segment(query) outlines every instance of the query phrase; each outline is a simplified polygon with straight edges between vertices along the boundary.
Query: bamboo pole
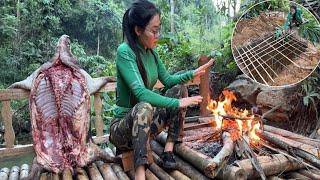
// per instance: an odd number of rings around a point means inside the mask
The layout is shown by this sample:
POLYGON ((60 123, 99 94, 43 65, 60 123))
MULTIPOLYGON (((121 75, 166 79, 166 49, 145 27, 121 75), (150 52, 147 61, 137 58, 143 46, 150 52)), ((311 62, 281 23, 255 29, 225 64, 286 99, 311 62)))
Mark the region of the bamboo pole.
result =
MULTIPOLYGON (((130 180, 128 176, 123 170, 119 164, 113 163, 112 162, 111 166, 114 172, 120 180, 130 180)), ((105 151, 112 157, 114 157, 115 156, 112 150, 108 147, 104 149, 106 150, 105 151)))
MULTIPOLYGON (((42 173, 41 172, 40 179, 41 180, 47 180, 49 178, 47 177, 48 173, 46 172, 42 173)), ((14 180, 13 178, 12 180, 14 180)), ((9 178, 9 180, 10 180, 10 179, 9 178)))
POLYGON ((113 170, 110 163, 104 163, 100 161, 99 161, 95 164, 97 164, 98 168, 104 179, 112 180, 116 180, 118 179, 117 176, 113 170))
MULTIPOLYGON (((262 168, 262 169, 266 176, 276 175, 277 174, 289 171, 297 170, 303 168, 304 166, 303 164, 293 161, 290 160, 285 156, 281 154, 273 154, 275 155, 267 156, 258 156, 257 159, 262 168)), ((256 178, 260 177, 260 175, 253 166, 250 160, 249 159, 245 159, 245 160, 236 161, 236 163, 239 167, 240 168, 244 170, 248 178, 256 178)), ((237 176, 233 175, 231 175, 235 177, 237 176)))
POLYGON ((89 180, 89 178, 86 172, 83 168, 78 167, 77 169, 76 167, 76 175, 78 180, 89 180))
POLYGON ((72 174, 70 169, 65 169, 62 174, 62 179, 65 180, 72 180, 72 174))
POLYGON ((145 174, 147 180, 159 180, 159 178, 148 169, 146 169, 145 174))
POLYGON ((182 180, 192 180, 190 178, 179 171, 178 170, 174 170, 169 172, 170 176, 171 176, 175 179, 182 180))
POLYGON ((130 178, 128 176, 123 170, 120 165, 116 164, 112 164, 111 166, 113 170, 117 176, 120 180, 130 180, 130 178))
POLYGON ((268 180, 284 180, 284 179, 277 176, 270 176, 269 175, 268 180))
MULTIPOLYGON (((175 158, 177 165, 177 170, 178 170, 192 179, 209 179, 205 176, 194 167, 188 163, 184 161, 177 156, 175 156, 175 158)), ((162 154, 164 148, 157 142, 153 140, 150 143, 153 151, 159 156, 162 154)))
POLYGON ((48 178, 46 179, 51 180, 60 180, 59 174, 55 173, 51 173, 47 176, 48 178))
MULTIPOLYGON (((214 171, 217 167, 217 165, 213 162, 211 158, 192 149, 186 146, 182 143, 183 144, 176 144, 174 147, 174 152, 190 163, 205 174, 207 176, 211 178, 215 177, 215 175, 216 175, 214 171)), ((167 137, 167 133, 163 132, 162 132, 157 136, 157 140, 163 145, 165 144, 167 137)))
MULTIPOLYGON (((180 179, 189 180, 190 178, 184 174, 177 170, 169 170, 169 176, 171 176, 167 178, 163 178, 166 179, 171 179, 169 178, 180 179)), ((162 170, 159 166, 163 163, 162 162, 159 156, 154 152, 152 152, 153 158, 155 163, 153 164, 155 164, 162 170)), ((159 175, 158 177, 160 177, 159 175)))
POLYGON ((168 173, 159 167, 156 163, 152 163, 149 167, 150 171, 154 173, 158 178, 159 176, 159 179, 174 180, 168 173))
POLYGON ((226 166, 222 171, 221 170, 217 176, 218 179, 237 180, 246 180, 247 178, 247 176, 244 169, 240 168, 236 166, 230 165, 226 166))
POLYGON ((7 180, 10 174, 10 169, 6 168, 2 168, 0 171, 0 179, 3 180, 7 180))
POLYGON ((103 180, 103 178, 98 169, 95 163, 92 163, 92 164, 88 166, 88 172, 90 179, 101 180, 103 180))
POLYGON ((301 174, 297 172, 291 172, 289 173, 288 173, 286 177, 293 179, 304 180, 311 180, 311 178, 308 178, 308 177, 301 174))
POLYGON ((317 173, 310 170, 302 169, 297 172, 309 178, 314 179, 318 179, 319 180, 320 179, 320 175, 319 174, 315 174, 317 173))
POLYGON ((21 169, 20 172, 20 179, 25 178, 28 176, 29 172, 29 165, 27 164, 23 164, 20 169, 21 169))
POLYGON ((302 150, 301 148, 303 147, 297 146, 300 144, 291 140, 289 142, 286 138, 280 137, 279 136, 268 132, 264 132, 260 130, 261 131, 256 131, 257 134, 264 139, 284 149, 292 154, 295 154, 311 163, 313 165, 318 168, 320 168, 320 158, 310 153, 304 149, 302 150))
POLYGON ((20 169, 18 166, 13 166, 10 171, 9 180, 18 180, 19 179, 19 175, 20 169))
POLYGON ((266 131, 283 136, 284 137, 297 141, 301 143, 307 144, 312 146, 320 148, 320 140, 312 139, 295 133, 282 129, 267 125, 264 125, 264 131, 266 131))

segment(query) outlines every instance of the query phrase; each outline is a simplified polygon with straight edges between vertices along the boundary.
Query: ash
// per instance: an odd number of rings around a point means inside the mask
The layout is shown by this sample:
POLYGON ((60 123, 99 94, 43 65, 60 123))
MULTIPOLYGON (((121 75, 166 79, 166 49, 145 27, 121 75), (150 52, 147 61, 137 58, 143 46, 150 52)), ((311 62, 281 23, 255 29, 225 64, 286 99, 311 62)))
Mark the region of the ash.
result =
POLYGON ((208 156, 212 158, 216 156, 219 153, 223 146, 218 142, 209 142, 211 143, 205 142, 192 142, 194 143, 188 142, 187 145, 188 146, 191 148, 208 156), (191 144, 191 147, 190 146, 191 144))

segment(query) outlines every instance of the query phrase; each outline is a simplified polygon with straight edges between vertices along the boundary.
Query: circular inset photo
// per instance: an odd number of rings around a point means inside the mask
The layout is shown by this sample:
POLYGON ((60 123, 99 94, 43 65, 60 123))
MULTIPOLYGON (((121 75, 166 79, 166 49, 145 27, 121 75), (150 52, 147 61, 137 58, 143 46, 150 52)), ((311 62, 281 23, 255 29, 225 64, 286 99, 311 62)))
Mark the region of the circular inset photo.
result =
POLYGON ((237 64, 241 71, 253 80, 259 83, 269 86, 283 86, 296 84, 309 76, 316 68, 319 63, 320 57, 320 27, 319 23, 312 13, 302 6, 294 2, 288 1, 265 1, 254 5, 247 10, 238 21, 233 32, 232 42, 231 43, 233 56, 237 64))

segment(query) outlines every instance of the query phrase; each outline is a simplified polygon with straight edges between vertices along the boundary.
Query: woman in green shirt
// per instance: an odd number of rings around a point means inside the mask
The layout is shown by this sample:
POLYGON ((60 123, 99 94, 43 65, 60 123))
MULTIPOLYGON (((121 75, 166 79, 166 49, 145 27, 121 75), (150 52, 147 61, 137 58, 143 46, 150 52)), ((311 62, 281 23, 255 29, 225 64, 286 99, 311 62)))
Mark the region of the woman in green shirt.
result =
POLYGON ((135 175, 136 179, 145 179, 145 165, 148 164, 147 157, 147 150, 150 146, 148 141, 162 131, 164 127, 168 126, 168 136, 163 154, 161 156, 164 168, 174 169, 176 164, 172 152, 174 143, 181 141, 181 129, 183 129, 185 110, 187 106, 199 104, 202 100, 202 96, 187 97, 187 91, 186 87, 180 84, 184 83, 194 78, 204 74, 205 69, 213 64, 213 60, 193 71, 188 71, 179 75, 170 75, 166 70, 155 48, 159 39, 160 31, 160 11, 156 8, 154 4, 146 0, 138 0, 133 3, 129 9, 124 13, 122 27, 125 40, 118 48, 116 60, 117 76, 116 105, 114 112, 114 118, 111 123, 110 128, 110 140, 120 151, 133 150, 134 152, 135 175), (152 91, 157 80, 160 80, 168 90, 164 96, 152 91))

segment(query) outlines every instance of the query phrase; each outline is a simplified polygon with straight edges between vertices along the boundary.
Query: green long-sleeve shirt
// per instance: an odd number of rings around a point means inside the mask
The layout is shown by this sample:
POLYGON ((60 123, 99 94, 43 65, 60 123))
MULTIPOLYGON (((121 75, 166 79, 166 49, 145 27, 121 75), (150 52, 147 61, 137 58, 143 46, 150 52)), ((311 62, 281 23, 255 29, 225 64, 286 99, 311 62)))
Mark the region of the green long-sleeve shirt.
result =
POLYGON ((156 107, 165 107, 170 108, 179 107, 179 100, 177 99, 166 97, 156 93, 157 92, 152 91, 154 86, 158 79, 159 79, 164 86, 169 88, 177 84, 183 83, 188 81, 193 78, 193 71, 188 71, 185 73, 178 75, 170 75, 165 68, 159 56, 154 49, 153 51, 157 59, 157 64, 154 57, 150 49, 144 49, 139 43, 138 46, 141 51, 141 58, 148 78, 147 88, 144 84, 136 62, 136 58, 135 54, 128 44, 125 42, 118 47, 116 60, 117 76, 116 103, 113 113, 116 118, 124 117, 127 113, 136 103, 141 102, 147 102, 156 107))
POLYGON ((284 29, 287 30, 289 29, 289 25, 293 22, 292 21, 294 17, 299 23, 302 23, 303 21, 302 16, 302 12, 301 8, 296 8, 296 12, 297 13, 293 14, 290 12, 288 13, 285 24, 284 25, 284 29))

